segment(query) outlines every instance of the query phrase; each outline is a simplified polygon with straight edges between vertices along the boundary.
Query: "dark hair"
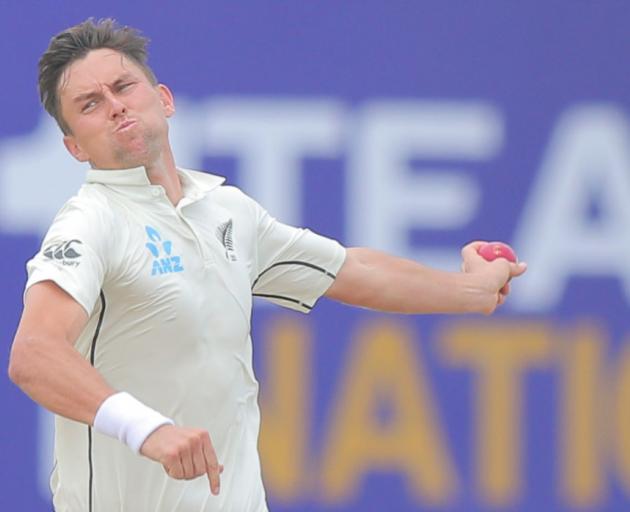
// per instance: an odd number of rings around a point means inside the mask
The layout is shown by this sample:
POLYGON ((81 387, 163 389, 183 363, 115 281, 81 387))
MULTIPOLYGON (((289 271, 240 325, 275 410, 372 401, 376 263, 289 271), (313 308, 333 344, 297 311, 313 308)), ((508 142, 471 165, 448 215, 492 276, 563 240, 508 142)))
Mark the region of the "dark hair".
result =
POLYGON ((67 67, 75 61, 83 58, 92 50, 107 48, 117 51, 130 59, 141 68, 151 83, 157 85, 157 80, 153 72, 147 63, 147 45, 149 40, 137 30, 126 26, 122 27, 113 19, 109 18, 96 21, 92 18, 61 32, 52 38, 47 49, 39 61, 38 87, 41 101, 45 109, 57 122, 64 134, 72 133, 62 116, 59 99, 59 93, 60 79, 67 67))

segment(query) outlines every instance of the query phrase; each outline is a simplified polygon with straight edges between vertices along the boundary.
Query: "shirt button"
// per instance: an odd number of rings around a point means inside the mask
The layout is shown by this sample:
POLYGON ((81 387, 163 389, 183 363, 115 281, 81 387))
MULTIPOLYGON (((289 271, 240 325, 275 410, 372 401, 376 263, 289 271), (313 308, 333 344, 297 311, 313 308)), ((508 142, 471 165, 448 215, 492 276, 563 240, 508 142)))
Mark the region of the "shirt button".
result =
POLYGON ((160 193, 159 189, 154 189, 152 190, 152 194, 154 197, 158 197, 160 194, 160 193))

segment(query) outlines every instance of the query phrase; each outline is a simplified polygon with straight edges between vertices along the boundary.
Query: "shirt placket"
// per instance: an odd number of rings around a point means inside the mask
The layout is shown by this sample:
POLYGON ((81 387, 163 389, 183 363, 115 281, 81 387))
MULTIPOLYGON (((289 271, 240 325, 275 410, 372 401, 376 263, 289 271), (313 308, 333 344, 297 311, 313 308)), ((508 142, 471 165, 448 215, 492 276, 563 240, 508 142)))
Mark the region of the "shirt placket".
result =
POLYGON ((191 199, 185 196, 175 208, 176 213, 181 220, 189 229, 194 238, 203 261, 204 268, 209 268, 215 263, 213 254, 209 249, 208 244, 205 243, 199 232, 196 228, 193 222, 189 219, 187 217, 184 210, 187 206, 195 202, 196 198, 191 199))

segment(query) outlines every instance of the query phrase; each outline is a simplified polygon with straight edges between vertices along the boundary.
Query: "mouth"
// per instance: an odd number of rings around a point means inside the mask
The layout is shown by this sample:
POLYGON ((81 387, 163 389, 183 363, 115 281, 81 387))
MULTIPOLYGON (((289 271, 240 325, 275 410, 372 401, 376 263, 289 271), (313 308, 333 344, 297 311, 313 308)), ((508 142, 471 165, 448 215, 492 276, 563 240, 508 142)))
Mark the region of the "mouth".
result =
POLYGON ((123 131, 136 124, 136 120, 127 120, 118 125, 118 126, 115 130, 115 132, 119 132, 123 131))

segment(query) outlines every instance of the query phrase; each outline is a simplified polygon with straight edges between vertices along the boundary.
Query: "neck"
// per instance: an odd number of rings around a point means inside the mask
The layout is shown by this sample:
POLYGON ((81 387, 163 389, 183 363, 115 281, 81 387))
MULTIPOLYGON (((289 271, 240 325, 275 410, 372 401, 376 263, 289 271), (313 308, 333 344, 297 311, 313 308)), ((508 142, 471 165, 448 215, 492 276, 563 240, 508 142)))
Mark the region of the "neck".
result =
POLYGON ((145 166, 148 178, 151 184, 162 186, 165 190, 167 196, 173 205, 177 205, 183 196, 182 188, 174 161, 172 153, 169 151, 160 155, 160 158, 145 166))

